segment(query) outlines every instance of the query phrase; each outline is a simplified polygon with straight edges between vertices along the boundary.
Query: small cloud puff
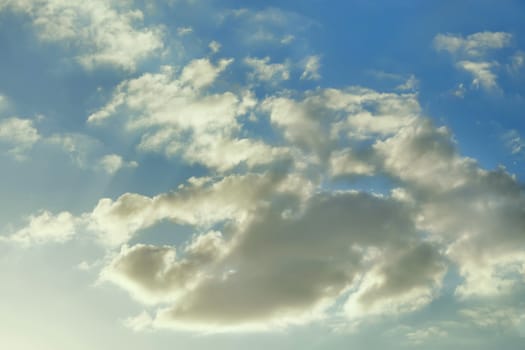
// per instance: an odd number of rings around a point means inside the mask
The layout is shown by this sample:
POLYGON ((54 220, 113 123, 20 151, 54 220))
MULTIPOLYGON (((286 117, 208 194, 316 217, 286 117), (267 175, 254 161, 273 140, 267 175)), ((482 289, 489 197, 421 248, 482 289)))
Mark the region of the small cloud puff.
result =
POLYGON ((320 60, 320 56, 316 55, 312 55, 312 56, 307 57, 304 62, 304 70, 301 76, 302 81, 303 80, 319 80, 321 77, 320 73, 319 75, 319 70, 321 66, 320 60))
POLYGON ((8 147, 8 153, 12 154, 16 159, 22 160, 25 158, 25 154, 41 137, 32 120, 14 117, 4 119, 0 119, 0 145, 3 144, 8 147))
POLYGON ((283 80, 288 80, 290 77, 290 62, 280 63, 270 63, 270 58, 268 57, 261 58, 247 57, 243 62, 254 70, 250 75, 252 79, 276 83, 283 80))
POLYGON ((136 161, 132 161, 126 162, 120 155, 114 154, 108 154, 100 159, 100 165, 104 171, 111 175, 115 174, 118 171, 123 168, 134 168, 138 166, 138 164, 136 161))

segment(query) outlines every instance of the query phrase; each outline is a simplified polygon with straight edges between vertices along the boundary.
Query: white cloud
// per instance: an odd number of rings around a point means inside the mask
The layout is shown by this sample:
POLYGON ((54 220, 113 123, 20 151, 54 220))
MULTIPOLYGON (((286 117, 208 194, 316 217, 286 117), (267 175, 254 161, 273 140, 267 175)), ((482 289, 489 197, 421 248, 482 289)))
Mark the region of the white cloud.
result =
POLYGON ((226 221, 243 222, 258 206, 263 199, 266 192, 279 190, 276 186, 282 181, 278 176, 270 174, 260 175, 251 174, 242 176, 231 175, 211 184, 204 183, 200 184, 195 183, 181 188, 178 192, 170 194, 163 194, 153 197, 149 197, 131 193, 126 193, 114 201, 108 198, 101 199, 91 213, 86 214, 89 220, 89 228, 94 231, 102 242, 109 245, 117 246, 126 242, 139 230, 149 227, 162 220, 167 219, 177 223, 192 225, 203 228, 210 227, 214 224, 226 221))
POLYGON ((290 78, 290 66, 288 62, 282 63, 270 63, 270 58, 268 57, 261 58, 247 57, 244 61, 245 64, 251 67, 254 70, 251 74, 252 79, 271 82, 277 83, 278 81, 287 80, 290 78))
POLYGON ((137 148, 146 151, 162 152, 169 156, 180 154, 190 163, 200 163, 220 171, 226 171, 242 163, 252 166, 274 162, 274 156, 286 156, 286 150, 272 148, 261 141, 243 138, 238 136, 241 126, 237 118, 252 108, 257 103, 250 91, 242 91, 239 95, 229 92, 211 94, 204 91, 232 61, 228 59, 222 59, 215 65, 207 59, 197 59, 188 63, 178 75, 172 67, 165 67, 159 74, 145 74, 137 78, 123 82, 116 89, 110 101, 102 108, 89 116, 88 123, 101 123, 106 119, 126 112, 125 128, 131 132, 138 130, 142 133, 142 138, 137 148))
POLYGON ((177 28, 177 34, 180 36, 184 36, 193 33, 193 28, 189 27, 181 27, 177 28))
POLYGON ((486 90, 494 90, 498 87, 496 74, 492 70, 499 65, 493 62, 481 62, 465 61, 461 61, 457 63, 457 67, 471 74, 474 78, 471 84, 476 88, 482 87, 486 90))
POLYGON ((343 149, 345 150, 336 151, 332 153, 330 161, 330 171, 331 175, 335 177, 339 176, 348 175, 365 175, 369 176, 374 175, 376 169, 374 165, 366 159, 366 155, 360 157, 356 154, 350 149, 343 149), (359 159, 364 157, 365 159, 359 159))
POLYGON ((439 327, 435 326, 430 326, 430 327, 419 329, 413 330, 405 334, 410 343, 416 345, 420 345, 424 343, 429 340, 437 338, 445 338, 449 335, 447 332, 439 327))
POLYGON ((214 54, 219 52, 221 47, 221 44, 219 42, 215 41, 211 41, 208 46, 209 46, 210 49, 214 54))
POLYGON ((501 32, 490 32, 486 31, 472 34, 465 37, 460 35, 448 34, 438 34, 434 39, 434 47, 438 50, 442 50, 447 51, 452 54, 456 54, 462 56, 481 57, 493 50, 509 47, 512 37, 511 33, 501 32))
POLYGON ((334 175, 346 172, 350 175, 366 175, 374 170, 376 174, 386 174, 401 180, 408 189, 407 198, 412 198, 416 211, 413 216, 421 230, 432 234, 432 239, 440 241, 447 250, 448 257, 457 265, 465 282, 457 288, 457 295, 465 298, 475 295, 491 295, 511 292, 518 282, 514 276, 523 266, 523 256, 520 252, 525 243, 518 232, 525 227, 522 211, 525 206, 522 196, 523 192, 516 180, 503 170, 487 171, 481 170, 474 160, 459 156, 450 131, 442 127, 436 127, 420 115, 418 103, 412 95, 382 94, 364 90, 351 90, 345 93, 335 90, 328 90, 321 93, 309 94, 302 102, 280 97, 266 100, 272 122, 282 129, 289 142, 305 149, 332 154, 330 168, 334 175), (356 142, 366 136, 374 140, 373 146, 347 158, 344 151, 334 148, 334 129, 336 135, 347 136, 341 142, 356 142), (499 232, 501 239, 496 239, 495 232, 499 232), (390 114, 382 117, 383 109, 390 114), (376 103, 379 108, 369 108, 376 103), (349 162, 347 170, 344 162, 349 162))
POLYGON ((512 154, 519 154, 525 151, 525 141, 521 136, 517 130, 513 129, 514 130, 509 130, 508 132, 504 133, 503 138, 505 144, 510 150, 512 154))
POLYGON ((36 34, 42 41, 59 42, 64 42, 79 49, 78 61, 85 67, 89 69, 101 65, 113 65, 128 70, 134 70, 138 63, 163 48, 162 34, 162 27, 145 27, 139 23, 143 20, 143 14, 140 10, 130 8, 131 2, 93 0, 88 3, 80 0, 5 0, 0 6, 0 11, 7 9, 23 13, 30 17, 36 30, 36 34))
MULTIPOLYGON (((1 239, 26 245, 65 242, 79 238, 78 231, 102 245, 105 257, 92 264, 84 262, 77 267, 93 271, 101 267, 99 280, 122 289, 148 310, 122 321, 125 326, 136 332, 160 328, 206 332, 280 329, 338 317, 353 325, 378 320, 397 321, 401 314, 422 310, 442 294, 445 274, 452 269, 452 278, 447 278, 458 304, 493 301, 521 290, 525 271, 525 198, 523 185, 504 169, 485 170, 473 159, 459 155, 451 130, 433 124, 418 103, 416 76, 383 75, 394 80, 392 93, 358 87, 320 88, 306 92, 255 90, 266 97, 259 101, 254 92, 227 80, 237 72, 233 64, 251 66, 253 80, 274 81, 288 80, 292 70, 302 79, 320 79, 320 56, 308 56, 296 65, 287 60, 276 63, 268 57, 249 57, 242 61, 217 58, 221 45, 213 40, 206 49, 210 58, 192 59, 183 67, 167 66, 122 80, 102 106, 88 117, 89 124, 118 129, 121 137, 139 152, 159 152, 186 164, 204 164, 208 176, 190 179, 170 192, 151 195, 129 192, 118 197, 102 198, 83 214, 42 211, 27 218, 24 226, 1 239), (173 238, 181 244, 156 244, 158 237, 148 236, 148 229, 160 223, 185 226, 193 235, 173 238), (363 177, 381 183, 379 193, 361 189, 363 177)), ((130 1, 3 0, 2 5, 26 14, 43 41, 64 42, 77 50, 80 63, 89 68, 107 63, 132 71, 143 60, 162 49, 162 27, 142 25, 142 12, 130 9, 130 1)), ((15 154, 23 154, 37 143, 61 147, 80 165, 114 174, 124 167, 137 167, 137 163, 112 153, 87 135, 70 134, 41 135, 30 120, 11 118, 0 121, 0 140, 15 154)), ((510 46, 511 34, 483 32, 465 37, 439 34, 434 41, 435 48, 452 54, 456 68, 471 74, 474 85, 491 92, 497 89, 497 61, 490 56, 493 51, 510 46)), ((239 10, 228 15, 243 25, 236 28, 249 45, 277 45, 280 50, 296 49, 282 46, 301 39, 294 29, 304 18, 275 9, 259 11, 239 10)), ((524 327, 523 312, 497 306, 485 308, 462 308, 460 317, 482 329, 524 327)), ((421 328, 402 328, 409 343, 416 345, 448 335, 442 326, 424 324, 421 328)), ((506 135, 512 153, 522 152, 522 142, 516 131, 506 135)), ((520 55, 515 55, 507 68, 518 69, 524 64, 520 55)), ((175 29, 178 36, 191 35, 190 26, 175 29)), ((462 83, 457 95, 465 95, 462 83)), ((266 50, 245 50, 256 54, 266 50)))
POLYGON ((410 75, 406 81, 396 87, 396 90, 405 91, 414 91, 418 89, 419 82, 415 75, 410 75))
POLYGON ((15 242, 25 245, 40 244, 53 242, 60 243, 66 242, 72 238, 76 231, 76 219, 70 212, 62 212, 56 215, 54 215, 47 211, 43 211, 38 214, 27 217, 28 224, 8 237, 9 240, 15 242))
MULTIPOLYGON (((499 63, 492 60, 488 60, 487 56, 492 52, 510 46, 512 35, 504 32, 480 32, 469 35, 465 38, 459 35, 445 34, 438 34, 434 39, 434 48, 439 51, 448 51, 454 58, 456 67, 469 73, 473 76, 472 86, 476 89, 480 87, 487 91, 499 91, 495 70, 499 67, 499 63)), ((461 94, 461 97, 465 94, 461 94)))
POLYGON ((465 94, 466 94, 467 90, 464 85, 465 84, 461 83, 452 91, 451 90, 452 95, 459 98, 464 98, 465 94))
POLYGON ((446 268, 443 260, 435 248, 428 244, 422 243, 418 245, 400 250, 393 254, 383 253, 379 263, 368 272, 359 283, 356 292, 351 294, 345 305, 345 310, 349 317, 358 319, 368 316, 380 316, 413 311, 419 309, 432 301, 440 288, 446 268))
POLYGON ((114 174, 123 168, 133 168, 138 166, 138 162, 132 161, 126 162, 120 155, 114 154, 108 154, 100 159, 100 166, 109 174, 114 174))
POLYGON ((208 59, 195 59, 183 68, 180 78, 181 82, 184 84, 190 85, 196 89, 201 89, 209 86, 216 80, 218 76, 234 59, 221 59, 215 67, 208 59))
POLYGON ((111 174, 123 167, 133 167, 137 166, 136 162, 125 162, 120 156, 113 154, 106 155, 99 160, 95 160, 96 154, 101 146, 99 141, 87 135, 76 133, 67 133, 53 134, 49 136, 41 134, 35 125, 34 121, 30 119, 24 119, 16 117, 5 118, 0 120, 0 146, 7 146, 7 152, 19 160, 25 160, 29 151, 37 144, 42 145, 46 144, 57 147, 63 152, 67 153, 74 164, 80 168, 85 169, 96 169, 100 168, 111 174))
POLYGON ((153 322, 153 320, 151 316, 145 311, 133 317, 126 318, 123 322, 124 326, 136 332, 147 331, 145 330, 151 329, 153 322))
POLYGON ((19 159, 24 159, 25 154, 41 137, 38 132, 38 131, 34 126, 33 121, 29 119, 23 119, 16 117, 5 118, 0 120, 0 145, 3 144, 7 145, 9 154, 10 153, 19 159))
POLYGON ((473 160, 459 156, 447 131, 442 128, 434 128, 428 123, 406 128, 390 139, 377 143, 374 147, 385 156, 384 164, 386 172, 403 180, 413 194, 418 209, 416 219, 420 229, 433 235, 447 247, 447 255, 457 266, 465 282, 456 289, 457 295, 463 298, 504 294, 510 292, 517 281, 513 276, 525 262, 522 250, 525 240, 519 235, 525 226, 523 212, 525 205, 522 189, 516 179, 501 169, 490 171, 481 170, 473 160))
POLYGON ((320 73, 319 75, 319 70, 321 66, 320 61, 320 56, 314 55, 307 57, 304 64, 304 70, 301 76, 301 79, 308 80, 317 80, 321 78, 320 73))
POLYGON ((361 140, 374 137, 391 135, 404 125, 410 124, 419 115, 419 105, 414 94, 379 93, 372 90, 354 87, 346 90, 328 89, 320 90, 307 94, 303 100, 299 101, 284 97, 268 97, 262 104, 262 109, 269 113, 272 124, 283 133, 285 138, 295 146, 318 155, 320 159, 327 159, 327 155, 338 143, 339 139, 361 140))
POLYGON ((511 73, 515 73, 520 71, 525 64, 525 52, 521 51, 517 51, 511 58, 511 62, 509 66, 509 69, 511 73))
POLYGON ((381 160, 383 169, 401 179, 412 186, 419 186, 432 188, 438 191, 457 188, 469 181, 469 177, 476 172, 473 161, 467 158, 457 157, 454 144, 451 140, 451 135, 449 130, 443 127, 436 128, 427 120, 413 120, 413 123, 399 129, 398 133, 383 141, 378 139, 373 147, 379 156, 385 157, 381 160))
MULTIPOLYGON (((139 302, 157 307, 155 315, 128 320, 131 328, 163 327, 204 331, 222 331, 278 328, 327 318, 335 308, 353 323, 423 309, 439 295, 447 268, 454 265, 461 277, 455 288, 459 299, 507 294, 520 284, 525 264, 523 229, 524 193, 516 179, 503 170, 484 171, 474 160, 458 155, 451 131, 424 118, 415 93, 384 93, 358 87, 342 89, 317 89, 300 96, 285 93, 257 102, 251 94, 205 91, 219 73, 221 65, 201 60, 190 62, 179 75, 170 66, 156 74, 147 74, 121 83, 107 104, 88 119, 93 123, 120 116, 123 129, 141 139, 140 148, 181 153, 186 163, 200 162, 220 172, 228 171, 244 161, 247 166, 232 173, 191 179, 177 190, 152 196, 127 193, 116 199, 102 198, 92 211, 76 217, 106 248, 118 248, 99 277, 124 289, 139 302), (179 246, 130 243, 137 233, 164 220, 193 227, 194 236, 179 246), (332 190, 323 186, 335 176, 364 176, 383 176, 396 183, 396 189, 381 195, 364 191, 332 190), (258 118, 267 118, 281 144, 279 148, 255 139, 237 137, 248 109, 258 118), (288 163, 276 162, 281 150, 286 154, 288 163)), ((413 333, 414 342, 432 331, 413 333)))
POLYGON ((295 40, 295 36, 293 35, 285 35, 280 41, 281 44, 286 45, 290 44, 291 43, 295 40))

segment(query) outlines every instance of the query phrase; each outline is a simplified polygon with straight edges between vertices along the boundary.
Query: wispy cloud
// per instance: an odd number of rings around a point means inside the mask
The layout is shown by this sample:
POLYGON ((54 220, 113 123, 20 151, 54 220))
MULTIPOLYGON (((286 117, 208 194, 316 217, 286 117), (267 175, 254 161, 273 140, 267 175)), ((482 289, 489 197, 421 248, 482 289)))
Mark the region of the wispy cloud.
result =
POLYGON ((472 83, 473 88, 477 89, 481 87, 486 91, 499 91, 499 87, 497 83, 497 75, 495 72, 500 65, 497 61, 490 60, 490 56, 493 52, 511 46, 512 34, 504 32, 486 32, 473 33, 465 37, 460 35, 448 34, 438 34, 434 39, 434 48, 438 51, 445 51, 452 55, 455 62, 456 67, 471 74, 473 78, 472 83))

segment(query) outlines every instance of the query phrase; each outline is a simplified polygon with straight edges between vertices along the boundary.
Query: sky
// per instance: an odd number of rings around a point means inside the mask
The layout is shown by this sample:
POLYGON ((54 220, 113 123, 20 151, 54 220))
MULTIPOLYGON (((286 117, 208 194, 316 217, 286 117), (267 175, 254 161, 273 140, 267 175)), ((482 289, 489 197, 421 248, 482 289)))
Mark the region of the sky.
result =
POLYGON ((522 349, 525 335, 525 3, 519 0, 273 1, 200 0, 0 0, 0 348, 16 350, 153 349, 394 349, 522 349))

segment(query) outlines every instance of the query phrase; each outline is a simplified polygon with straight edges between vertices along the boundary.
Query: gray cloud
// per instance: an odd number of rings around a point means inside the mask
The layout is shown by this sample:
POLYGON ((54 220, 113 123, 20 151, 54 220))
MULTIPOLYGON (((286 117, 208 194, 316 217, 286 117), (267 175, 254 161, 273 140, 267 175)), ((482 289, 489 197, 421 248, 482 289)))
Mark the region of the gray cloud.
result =
POLYGON ((230 228, 234 233, 227 242, 215 233, 199 236, 187 248, 184 256, 176 260, 174 248, 139 245, 122 251, 110 266, 107 278, 135 293, 144 293, 150 302, 169 302, 173 305, 160 311, 154 323, 160 327, 168 327, 221 330, 239 327, 265 328, 269 325, 299 324, 323 317, 327 308, 344 296, 346 291, 354 285, 356 277, 379 272, 386 282, 378 288, 366 292, 357 302, 365 308, 371 303, 393 296, 402 296, 418 288, 432 288, 442 276, 444 270, 437 253, 431 245, 417 243, 417 235, 407 207, 392 198, 373 196, 365 193, 349 192, 334 195, 326 194, 313 196, 297 213, 288 214, 289 203, 277 203, 254 216, 249 223, 230 228))

